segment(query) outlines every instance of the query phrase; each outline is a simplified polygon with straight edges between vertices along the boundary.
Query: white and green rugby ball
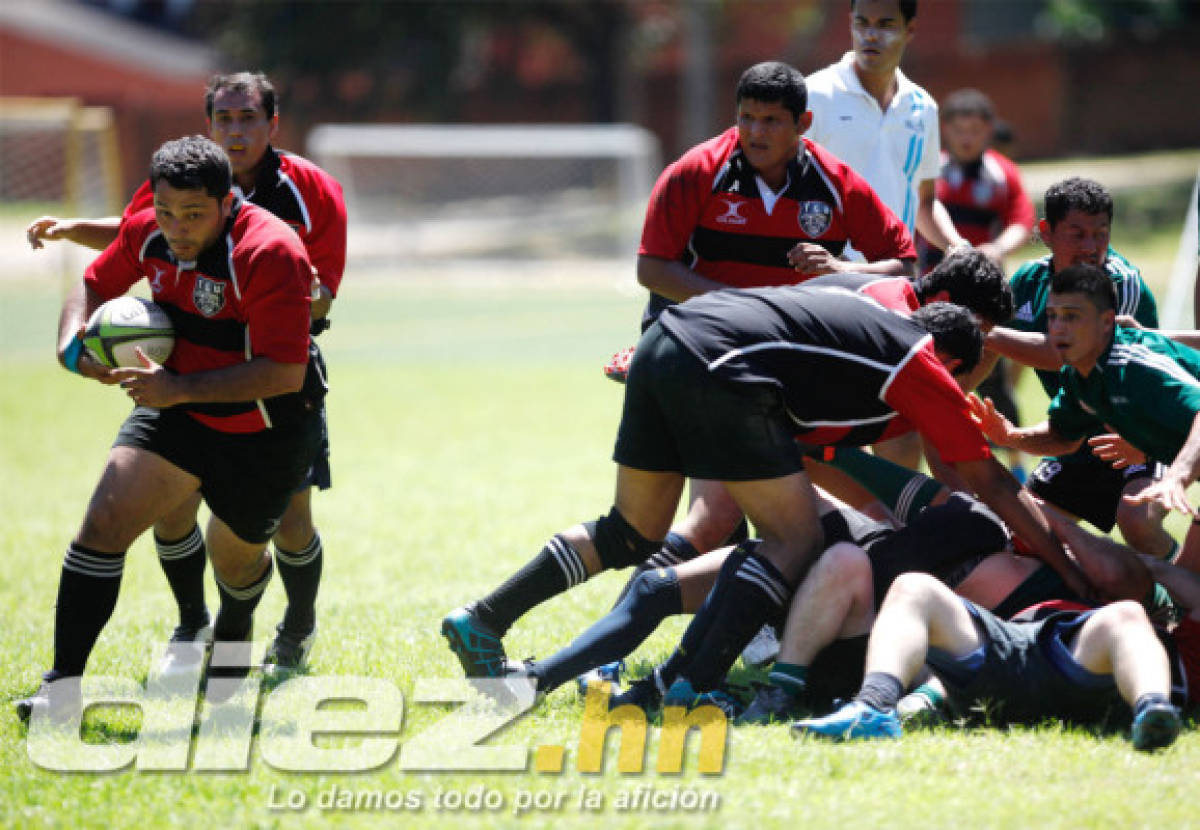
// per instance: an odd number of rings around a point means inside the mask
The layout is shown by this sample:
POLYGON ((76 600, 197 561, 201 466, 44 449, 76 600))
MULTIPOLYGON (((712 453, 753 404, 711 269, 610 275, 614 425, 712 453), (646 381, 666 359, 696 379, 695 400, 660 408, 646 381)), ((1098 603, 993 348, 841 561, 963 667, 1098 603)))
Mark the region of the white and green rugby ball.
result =
POLYGON ((157 304, 139 297, 123 296, 107 301, 97 308, 88 321, 82 342, 91 357, 108 367, 142 366, 134 349, 140 347, 144 354, 156 363, 163 363, 170 356, 175 340, 172 323, 164 310, 157 304))

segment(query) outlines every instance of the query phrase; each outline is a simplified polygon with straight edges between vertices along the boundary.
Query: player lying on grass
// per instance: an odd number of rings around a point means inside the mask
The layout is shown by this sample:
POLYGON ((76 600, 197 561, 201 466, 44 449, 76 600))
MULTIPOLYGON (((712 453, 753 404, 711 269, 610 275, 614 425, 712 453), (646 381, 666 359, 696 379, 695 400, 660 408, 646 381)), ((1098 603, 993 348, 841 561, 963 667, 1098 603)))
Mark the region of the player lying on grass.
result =
MULTIPOLYGON (((961 593, 1003 614, 1052 597, 1076 598, 1054 571, 1036 559, 1012 553, 1007 530, 991 511, 966 494, 954 493, 919 473, 856 450, 839 450, 834 463, 851 472, 884 502, 903 513, 906 525, 896 531, 846 509, 823 520, 830 545, 798 588, 788 610, 780 654, 768 679, 738 723, 758 723, 787 719, 852 693, 861 678, 862 655, 877 605, 898 573, 914 570, 932 573, 961 593), (842 532, 830 531, 833 522, 841 522, 842 532)), ((679 675, 689 670, 689 645, 686 641, 667 661, 613 700, 613 705, 633 704, 646 709, 664 704, 687 704, 687 690, 670 688, 679 675)), ((1112 596, 1144 597, 1148 594, 1149 581, 1121 558, 1097 555, 1082 563, 1090 579, 1112 596)), ((741 702, 718 690, 699 697, 698 702, 715 704, 732 714, 741 711, 741 702)))
POLYGON ((1040 722, 1049 717, 1086 722, 1104 720, 1123 701, 1133 709, 1132 740, 1136 749, 1149 750, 1172 744, 1182 727, 1179 712, 1171 700, 1172 687, 1186 691, 1186 699, 1195 702, 1200 670, 1200 577, 1152 557, 1137 558, 1132 550, 1090 534, 1063 518, 1055 520, 1055 528, 1069 538, 1073 550, 1084 557, 1090 547, 1118 549, 1164 585, 1178 604, 1193 611, 1170 632, 1152 625, 1141 604, 1124 601, 1089 610, 1072 603, 1049 603, 1026 621, 1005 621, 923 574, 902 574, 889 591, 870 634, 863 683, 854 699, 826 717, 802 720, 793 725, 794 732, 837 739, 894 738, 903 734, 897 705, 905 688, 928 666, 955 709, 966 713, 976 701, 987 701, 988 716, 994 723, 1040 722))
MULTIPOLYGON (((988 437, 998 445, 1015 447, 1028 452, 1073 453, 1092 435, 1115 432, 1151 459, 1171 464, 1163 477, 1125 499, 1135 503, 1150 503, 1162 510, 1179 510, 1194 516, 1185 488, 1200 475, 1200 353, 1151 330, 1126 328, 1115 323, 1117 298, 1107 273, 1094 266, 1080 264, 1054 274, 1046 304, 1049 341, 1061 360, 1060 387, 1051 403, 1047 420, 1029 428, 1016 428, 988 402, 973 401, 988 437)), ((1192 525, 1177 563, 1194 570, 1200 569, 1200 533, 1192 525)))
MULTIPOLYGON (((205 113, 209 136, 223 147, 229 158, 235 185, 242 197, 281 218, 300 236, 313 268, 314 286, 311 333, 316 336, 329 327, 328 313, 343 276, 346 254, 346 212, 340 184, 309 160, 270 146, 279 126, 276 89, 262 72, 213 76, 205 91, 205 113)), ((313 645, 316 628, 315 604, 324 561, 322 540, 314 524, 311 507, 311 488, 328 489, 331 485, 327 423, 322 409, 322 442, 314 452, 309 473, 294 493, 274 535, 276 565, 289 603, 266 657, 266 669, 283 673, 300 669, 313 645)), ((179 607, 179 623, 171 638, 171 642, 206 642, 212 635, 204 588, 205 542, 195 518, 201 500, 199 494, 155 523, 154 535, 160 563, 179 607)), ((122 217, 95 219, 38 218, 25 229, 32 248, 41 248, 44 241, 63 239, 102 251, 116 239, 122 221, 153 204, 153 194, 147 182, 134 194, 122 217)), ((186 673, 190 667, 175 660, 190 660, 195 650, 170 649, 161 669, 165 674, 186 673)), ((323 373, 325 365, 314 340, 312 347, 323 373)))
POLYGON ((557 534, 529 564, 483 599, 446 616, 442 628, 468 676, 498 676, 507 670, 501 636, 527 610, 604 569, 640 564, 658 549, 674 515, 685 476, 723 481, 733 499, 761 533, 762 541, 727 558, 710 597, 693 622, 703 641, 694 653, 699 692, 714 688, 751 636, 786 607, 792 591, 824 546, 812 486, 804 469, 805 450, 795 437, 812 445, 871 443, 890 429, 917 428, 971 485, 973 490, 1082 596, 1093 589, 1049 533, 1044 520, 1005 469, 992 458, 950 370, 969 371, 978 360, 982 339, 970 313, 958 306, 935 302, 906 317, 846 289, 799 286, 709 293, 667 309, 643 337, 631 369, 614 457, 618 461, 616 502, 608 515, 557 534))
POLYGON ((124 221, 117 239, 91 266, 64 302, 59 324, 58 356, 67 370, 124 389, 136 406, 119 431, 80 528, 68 548, 62 568, 56 605, 53 666, 36 695, 17 702, 18 714, 27 718, 38 705, 67 716, 79 704, 80 678, 93 647, 116 605, 128 546, 158 520, 202 491, 212 511, 207 534, 221 602, 214 628, 215 641, 243 643, 251 638, 252 616, 273 571, 267 545, 320 440, 319 410, 325 384, 309 351, 311 265, 297 236, 279 218, 234 196, 229 160, 218 144, 198 136, 167 142, 154 154, 150 170, 155 206, 124 221), (142 278, 150 278, 152 297, 173 319, 177 342, 166 367, 144 360, 144 368, 107 369, 83 353, 79 337, 83 323, 104 300, 121 295, 142 278))

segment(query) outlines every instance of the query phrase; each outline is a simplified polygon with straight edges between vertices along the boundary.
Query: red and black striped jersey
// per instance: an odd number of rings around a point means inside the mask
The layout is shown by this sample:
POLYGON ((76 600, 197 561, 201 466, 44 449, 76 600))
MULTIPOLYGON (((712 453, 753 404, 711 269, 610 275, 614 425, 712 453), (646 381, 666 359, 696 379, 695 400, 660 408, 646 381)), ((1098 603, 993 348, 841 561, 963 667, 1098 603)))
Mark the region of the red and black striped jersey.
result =
POLYGON ((988 444, 972 418, 965 396, 936 356, 932 336, 905 314, 894 311, 863 295, 839 288, 819 288, 806 285, 710 292, 664 310, 659 323, 715 374, 730 382, 777 386, 797 431, 797 440, 810 445, 863 446, 893 435, 910 425, 926 437, 949 463, 989 458, 988 444))
POLYGON ((805 138, 788 171, 788 183, 772 202, 761 194, 757 174, 739 148, 737 128, 694 147, 665 169, 657 181, 648 206, 639 254, 683 262, 703 276, 733 287, 747 287, 794 284, 810 276, 796 272, 787 260, 787 252, 799 242, 813 242, 840 256, 848 242, 870 261, 894 258, 915 259, 916 252, 907 229, 860 176, 832 154, 805 138))
MULTIPOLYGON (((238 199, 222 232, 195 262, 180 262, 170 249, 149 208, 124 219, 118 237, 86 270, 83 281, 105 300, 122 295, 143 276, 149 281, 153 299, 169 314, 175 329, 175 347, 165 366, 180 375, 224 368, 262 356, 281 363, 308 363, 311 269, 302 243, 285 223, 267 211, 238 199)), ((298 393, 265 400, 215 404, 183 404, 183 408, 204 425, 225 432, 256 432, 271 426, 273 417, 303 404, 298 393)))
MULTIPOLYGON (((989 148, 978 161, 969 163, 956 162, 944 150, 941 159, 941 170, 936 183, 936 196, 945 207, 957 231, 974 246, 994 240, 1008 226, 1018 224, 1028 229, 1032 228, 1035 216, 1033 205, 1024 188, 1017 166, 1010 159, 989 148)), ((920 251, 923 269, 928 270, 942 260, 942 252, 921 239, 920 251)))
MULTIPOLYGON (((347 230, 347 216, 341 184, 319 167, 301 156, 268 147, 252 190, 242 195, 246 200, 269 211, 289 225, 300 237, 321 281, 336 298, 345 267, 347 230)), ((153 207, 153 194, 147 180, 136 192, 124 210, 123 220, 144 209, 153 207)))

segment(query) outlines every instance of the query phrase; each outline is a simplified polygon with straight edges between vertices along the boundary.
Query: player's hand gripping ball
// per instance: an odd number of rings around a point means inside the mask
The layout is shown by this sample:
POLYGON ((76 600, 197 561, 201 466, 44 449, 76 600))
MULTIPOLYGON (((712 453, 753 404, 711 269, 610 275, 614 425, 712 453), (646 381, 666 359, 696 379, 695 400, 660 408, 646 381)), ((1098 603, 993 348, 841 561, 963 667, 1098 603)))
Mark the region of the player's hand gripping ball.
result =
POLYGON ((175 338, 172 324, 168 315, 160 306, 148 300, 130 296, 123 296, 108 301, 101 305, 88 320, 83 337, 83 346, 94 360, 108 367, 138 367, 142 365, 134 350, 140 347, 144 354, 156 363, 164 363, 171 354, 175 338))

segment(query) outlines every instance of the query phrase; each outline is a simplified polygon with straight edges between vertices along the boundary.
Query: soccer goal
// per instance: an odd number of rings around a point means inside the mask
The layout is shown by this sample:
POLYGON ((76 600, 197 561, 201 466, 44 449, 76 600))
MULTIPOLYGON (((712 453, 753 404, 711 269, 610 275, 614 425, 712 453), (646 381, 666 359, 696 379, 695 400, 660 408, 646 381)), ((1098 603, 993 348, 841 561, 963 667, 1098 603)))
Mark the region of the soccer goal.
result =
POLYGON ((42 252, 31 252, 22 232, 26 225, 40 215, 73 216, 102 216, 118 214, 123 204, 123 186, 115 122, 110 108, 85 106, 71 98, 0 97, 0 224, 0 268, 6 274, 60 278, 65 286, 69 280, 77 280, 83 266, 95 253, 67 244, 56 245, 42 252))
POLYGON ((113 115, 108 107, 87 107, 70 98, 28 98, 0 97, 0 197, 7 205, 20 204, 26 212, 40 210, 76 216, 104 215, 119 211, 122 205, 122 188, 119 153, 113 115))
POLYGON ((631 125, 344 125, 320 125, 309 134, 307 149, 311 158, 340 180, 345 190, 350 225, 349 256, 394 267, 463 261, 519 262, 591 258, 634 261, 646 200, 661 166, 658 141, 649 131, 631 125))

